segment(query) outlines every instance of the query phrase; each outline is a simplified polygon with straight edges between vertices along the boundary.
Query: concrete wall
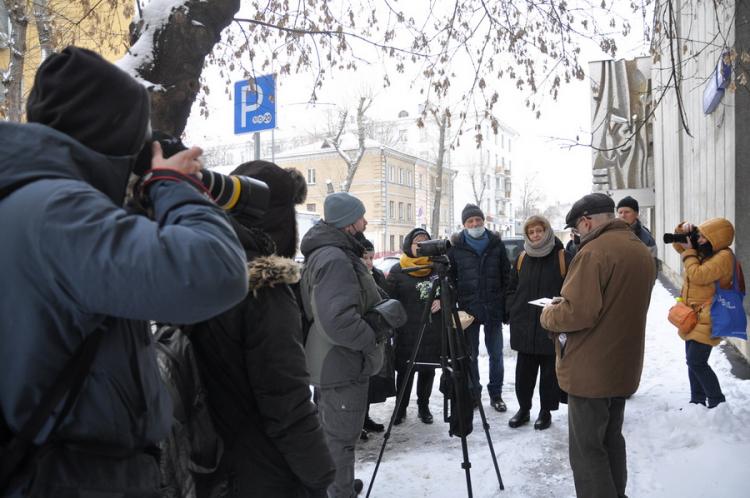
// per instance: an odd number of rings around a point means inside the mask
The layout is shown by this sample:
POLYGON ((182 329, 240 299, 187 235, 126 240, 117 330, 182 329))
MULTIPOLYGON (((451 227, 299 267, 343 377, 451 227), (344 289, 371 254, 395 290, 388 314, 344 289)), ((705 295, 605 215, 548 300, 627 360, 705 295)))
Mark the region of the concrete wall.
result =
MULTIPOLYGON (((735 19, 735 3, 730 1, 718 4, 715 12, 713 2, 679 0, 674 3, 678 39, 673 40, 675 63, 678 70, 686 121, 692 137, 682 127, 677 96, 674 88, 664 91, 669 82, 673 65, 669 49, 669 40, 662 40, 658 48, 659 55, 652 68, 653 99, 658 103, 653 122, 656 193, 655 230, 659 255, 665 261, 665 273, 680 287, 682 268, 677 252, 661 242, 663 233, 672 231, 682 221, 698 223, 713 217, 725 217, 735 224, 737 236, 734 248, 744 267, 750 269, 750 203, 744 194, 750 182, 746 164, 736 162, 737 158, 747 157, 749 144, 748 99, 747 90, 727 91, 718 107, 709 116, 703 113, 703 93, 706 81, 711 75, 724 50, 723 38, 728 48, 734 46, 735 42, 747 44, 747 6, 739 2, 735 19)), ((745 341, 735 341, 745 356, 750 358, 750 350, 745 341)))

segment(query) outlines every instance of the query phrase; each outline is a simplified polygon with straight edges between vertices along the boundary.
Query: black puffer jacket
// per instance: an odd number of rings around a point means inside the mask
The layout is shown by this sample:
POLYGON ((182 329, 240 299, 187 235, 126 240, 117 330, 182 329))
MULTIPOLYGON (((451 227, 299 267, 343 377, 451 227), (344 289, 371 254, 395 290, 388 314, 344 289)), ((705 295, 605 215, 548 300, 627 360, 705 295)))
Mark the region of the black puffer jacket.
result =
POLYGON ((473 316, 479 323, 501 322, 505 313, 505 294, 508 283, 510 263, 507 256, 506 250, 499 233, 488 230, 489 244, 480 257, 465 241, 463 231, 455 234, 450 238, 452 246, 448 254, 450 258, 452 276, 456 286, 459 309, 466 311, 473 316))
MULTIPOLYGON (((407 323, 396 331, 395 339, 396 349, 396 364, 398 369, 403 369, 410 358, 422 324, 422 318, 426 302, 420 296, 418 285, 430 285, 432 275, 420 277, 412 276, 402 271, 401 265, 397 264, 391 270, 387 278, 390 297, 399 300, 406 310, 408 318, 407 323)), ((417 361, 435 363, 439 362, 441 350, 441 313, 430 314, 431 319, 424 333, 417 361)))
POLYGON ((510 328, 511 348, 516 351, 529 354, 555 355, 553 341, 548 337, 548 333, 540 324, 541 307, 529 304, 527 302, 544 297, 559 297, 564 279, 561 272, 559 251, 564 251, 565 269, 569 266, 572 256, 564 250, 562 242, 556 238, 553 250, 547 255, 543 257, 532 257, 525 253, 521 266, 520 273, 516 271, 519 262, 516 260, 511 270, 506 305, 510 318, 510 328))
MULTIPOLYGON (((275 256, 263 255, 264 250, 249 245, 248 237, 240 237, 247 250, 250 292, 241 303, 216 318, 196 325, 191 335, 208 396, 208 401, 216 426, 226 445, 225 455, 215 478, 229 477, 233 497, 272 497, 286 498, 325 495, 325 490, 333 479, 335 470, 309 389, 309 380, 302 340, 300 309, 289 286, 299 280, 299 266, 291 260, 275 256)), ((264 235, 255 233, 253 239, 264 235)))

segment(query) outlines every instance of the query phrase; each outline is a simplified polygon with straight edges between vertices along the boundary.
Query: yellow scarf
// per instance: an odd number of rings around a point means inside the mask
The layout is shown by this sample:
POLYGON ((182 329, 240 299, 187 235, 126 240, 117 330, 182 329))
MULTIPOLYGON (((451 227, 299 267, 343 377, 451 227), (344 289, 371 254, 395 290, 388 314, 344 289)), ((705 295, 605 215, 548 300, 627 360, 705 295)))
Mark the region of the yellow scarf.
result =
MULTIPOLYGON (((430 257, 422 257, 412 258, 405 254, 402 254, 400 258, 400 264, 401 268, 409 268, 427 265, 431 263, 430 257)), ((416 277, 423 277, 428 275, 432 272, 432 268, 425 268, 414 271, 407 272, 409 276, 416 277)))

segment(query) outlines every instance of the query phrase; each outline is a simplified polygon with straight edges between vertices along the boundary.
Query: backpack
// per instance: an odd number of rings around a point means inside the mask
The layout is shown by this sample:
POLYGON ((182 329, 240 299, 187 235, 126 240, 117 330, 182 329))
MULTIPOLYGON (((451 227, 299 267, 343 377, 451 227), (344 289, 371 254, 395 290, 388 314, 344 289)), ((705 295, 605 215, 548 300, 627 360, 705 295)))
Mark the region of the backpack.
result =
MULTIPOLYGON (((567 270, 565 258, 565 249, 558 249, 558 256, 560 272, 563 279, 566 277, 567 270)), ((519 255, 516 262, 516 272, 520 273, 522 263, 526 253, 524 250, 519 255)))
POLYGON ((159 445, 162 452, 160 467, 162 478, 163 494, 164 498, 196 498, 196 475, 213 473, 218 467, 224 452, 223 441, 216 430, 208 408, 205 388, 201 379, 192 342, 189 337, 189 327, 179 327, 171 325, 162 325, 154 335, 158 364, 161 376, 173 400, 173 423, 169 436, 159 445))

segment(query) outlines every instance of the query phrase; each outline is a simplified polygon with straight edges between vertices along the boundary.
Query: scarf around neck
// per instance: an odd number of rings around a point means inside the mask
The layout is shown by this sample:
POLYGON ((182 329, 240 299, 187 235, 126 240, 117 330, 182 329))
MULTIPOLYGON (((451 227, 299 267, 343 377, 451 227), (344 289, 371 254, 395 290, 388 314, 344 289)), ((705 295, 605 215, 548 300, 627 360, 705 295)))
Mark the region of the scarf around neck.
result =
MULTIPOLYGON (((425 256, 421 257, 412 258, 405 254, 402 254, 400 258, 400 266, 402 269, 406 268, 410 268, 418 266, 422 266, 430 264, 430 258, 425 256)), ((405 272, 408 275, 412 277, 423 277, 428 275, 432 272, 432 268, 423 268, 415 271, 405 272)))
POLYGON ((545 228, 544 238, 536 243, 532 243, 524 232, 524 249, 527 254, 532 257, 544 257, 551 253, 555 245, 555 236, 553 231, 549 228, 545 228))

